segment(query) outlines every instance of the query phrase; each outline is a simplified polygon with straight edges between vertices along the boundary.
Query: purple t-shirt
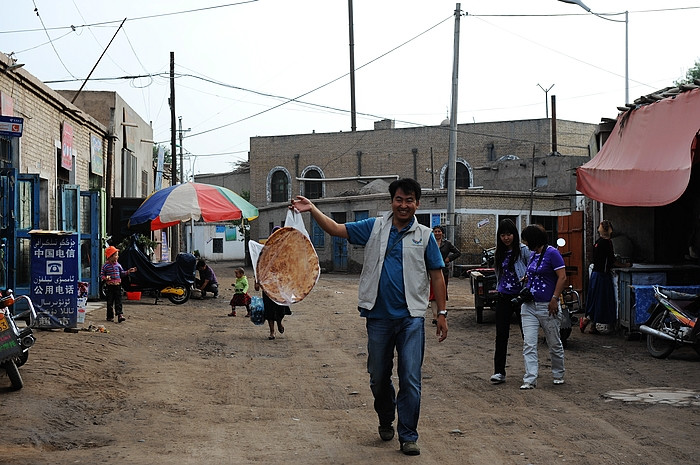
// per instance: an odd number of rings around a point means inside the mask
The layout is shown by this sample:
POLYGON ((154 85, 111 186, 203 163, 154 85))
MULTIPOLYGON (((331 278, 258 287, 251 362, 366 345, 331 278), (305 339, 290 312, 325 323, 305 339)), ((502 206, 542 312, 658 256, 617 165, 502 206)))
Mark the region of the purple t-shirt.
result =
POLYGON ((540 254, 533 252, 527 270, 528 282, 528 286, 536 302, 547 302, 552 299, 554 291, 558 278, 555 271, 565 267, 564 261, 561 255, 557 249, 548 245, 544 251, 544 255, 540 264, 538 265, 540 254))
POLYGON ((513 267, 509 267, 513 252, 512 250, 508 250, 502 263, 501 270, 497 287, 497 291, 502 294, 515 295, 519 293, 522 287, 522 286, 518 279, 513 267))

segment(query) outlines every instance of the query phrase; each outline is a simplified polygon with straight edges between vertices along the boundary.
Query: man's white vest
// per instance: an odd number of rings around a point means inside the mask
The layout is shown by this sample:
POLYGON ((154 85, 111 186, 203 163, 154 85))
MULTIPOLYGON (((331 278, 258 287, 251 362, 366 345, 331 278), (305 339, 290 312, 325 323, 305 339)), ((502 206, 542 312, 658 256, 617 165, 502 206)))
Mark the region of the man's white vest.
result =
MULTIPOLYGON (((420 224, 414 216, 413 223, 402 239, 403 279, 406 300, 409 312, 412 317, 423 317, 428 306, 429 292, 429 277, 425 259, 425 255, 432 230, 420 224)), ((359 308, 371 311, 375 304, 378 292, 378 288, 392 223, 393 213, 377 218, 365 248, 363 269, 361 273, 359 287, 359 308)))

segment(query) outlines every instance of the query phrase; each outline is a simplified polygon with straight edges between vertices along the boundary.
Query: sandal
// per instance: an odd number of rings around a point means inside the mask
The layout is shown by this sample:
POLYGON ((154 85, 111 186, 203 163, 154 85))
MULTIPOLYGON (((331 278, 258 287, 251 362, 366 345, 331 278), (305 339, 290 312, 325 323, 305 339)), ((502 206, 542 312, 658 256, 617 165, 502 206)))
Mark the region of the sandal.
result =
POLYGON ((586 317, 583 318, 579 320, 579 325, 581 333, 584 333, 586 328, 589 324, 590 323, 590 319, 586 317))

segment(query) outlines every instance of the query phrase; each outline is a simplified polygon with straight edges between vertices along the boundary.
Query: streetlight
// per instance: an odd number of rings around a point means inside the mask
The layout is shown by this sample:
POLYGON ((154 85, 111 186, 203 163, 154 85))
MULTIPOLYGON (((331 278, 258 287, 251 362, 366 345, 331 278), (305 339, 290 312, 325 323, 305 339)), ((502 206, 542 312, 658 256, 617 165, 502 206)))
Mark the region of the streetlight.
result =
POLYGON ((629 79, 628 64, 629 60, 628 45, 628 11, 616 13, 598 13, 594 12, 581 1, 579 0, 558 0, 565 3, 578 5, 587 12, 606 20, 619 23, 624 22, 625 24, 625 104, 629 104, 629 79), (624 20, 612 19, 607 16, 619 15, 624 14, 624 20))

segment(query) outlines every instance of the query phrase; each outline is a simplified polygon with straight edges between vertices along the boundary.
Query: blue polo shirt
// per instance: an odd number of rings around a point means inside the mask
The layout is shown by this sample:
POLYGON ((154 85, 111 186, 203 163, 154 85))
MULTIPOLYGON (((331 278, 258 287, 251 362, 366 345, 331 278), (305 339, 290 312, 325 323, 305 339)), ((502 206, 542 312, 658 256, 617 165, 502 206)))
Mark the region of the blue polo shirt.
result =
MULTIPOLYGON (((404 233, 409 230, 415 220, 415 218, 405 227, 399 231, 395 226, 391 226, 387 247, 388 253, 385 258, 381 273, 377 298, 374 306, 371 311, 360 309, 361 316, 369 318, 397 319, 410 316, 405 296, 403 277, 403 260, 401 239, 404 233)), ((376 218, 370 218, 356 222, 345 223, 350 243, 356 245, 365 245, 369 240, 376 218)), ((431 233, 425 256, 427 270, 441 269, 445 266, 439 248, 433 235, 431 233)))

